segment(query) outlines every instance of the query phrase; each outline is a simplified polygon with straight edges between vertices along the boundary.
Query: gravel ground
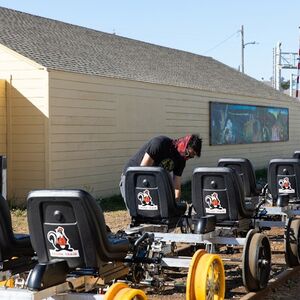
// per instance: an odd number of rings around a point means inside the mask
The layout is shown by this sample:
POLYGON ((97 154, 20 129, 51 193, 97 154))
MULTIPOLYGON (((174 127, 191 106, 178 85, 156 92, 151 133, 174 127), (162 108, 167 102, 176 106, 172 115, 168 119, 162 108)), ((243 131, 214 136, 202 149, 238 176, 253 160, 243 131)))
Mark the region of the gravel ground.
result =
MULTIPOLYGON (((236 264, 225 263, 226 281, 226 290, 225 299, 239 299, 248 294, 243 285, 242 278, 242 271, 240 265, 236 264)), ((271 246, 273 251, 272 256, 272 263, 271 278, 277 277, 279 273, 286 269, 284 254, 283 241, 277 241, 278 237, 283 236, 283 229, 273 229, 267 234, 271 236, 271 246)), ((294 278, 288 281, 284 286, 279 289, 274 291, 270 291, 266 299, 267 300, 300 299, 300 275, 299 278, 294 278)), ((106 221, 112 230, 113 231, 124 228, 124 225, 120 227, 122 223, 128 225, 130 221, 127 212, 121 211, 115 212, 105 213, 106 221)), ((184 289, 179 292, 173 289, 169 289, 159 296, 159 294, 153 295, 148 293, 148 300, 171 300, 175 299, 181 300, 185 299, 185 293, 184 289)), ((241 258, 242 253, 242 249, 233 255, 222 254, 222 257, 227 258, 241 258)))
POLYGON ((289 279, 282 285, 278 287, 271 289, 266 295, 265 294, 263 299, 266 300, 295 300, 300 299, 300 273, 298 272, 295 276, 294 278, 289 279))

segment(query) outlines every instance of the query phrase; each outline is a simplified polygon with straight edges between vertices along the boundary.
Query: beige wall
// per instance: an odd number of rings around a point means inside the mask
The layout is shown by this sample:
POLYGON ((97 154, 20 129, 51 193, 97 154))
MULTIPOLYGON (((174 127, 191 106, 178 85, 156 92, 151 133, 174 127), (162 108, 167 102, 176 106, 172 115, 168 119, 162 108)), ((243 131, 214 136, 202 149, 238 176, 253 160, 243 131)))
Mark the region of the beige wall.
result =
POLYGON ((5 80, 1 80, 0 78, 0 155, 6 155, 6 129, 7 131, 6 126, 6 84, 5 80))
POLYGON ((49 181, 51 187, 80 187, 102 197, 119 192, 118 187, 119 177, 124 164, 133 153, 149 138, 159 134, 166 134, 174 138, 191 132, 200 134, 203 138, 203 153, 201 158, 188 162, 184 174, 184 179, 190 178, 193 170, 196 166, 205 166, 216 165, 218 159, 223 156, 246 157, 250 159, 256 168, 266 167, 269 160, 274 157, 283 156, 291 156, 295 149, 299 149, 300 133, 298 129, 300 121, 298 117, 300 112, 299 103, 293 100, 286 102, 269 99, 212 93, 197 90, 98 77, 55 71, 50 71, 50 125, 49 129, 50 147, 49 181), (286 142, 241 145, 209 146, 209 101, 231 102, 260 105, 289 107, 290 115, 290 140, 286 142))
POLYGON ((8 198, 12 200, 16 203, 24 200, 29 190, 47 186, 47 160, 45 159, 47 154, 47 142, 48 106, 48 77, 47 73, 42 67, 7 49, 1 46, 0 49, 0 78, 6 80, 7 109, 7 146, 8 172, 8 198))

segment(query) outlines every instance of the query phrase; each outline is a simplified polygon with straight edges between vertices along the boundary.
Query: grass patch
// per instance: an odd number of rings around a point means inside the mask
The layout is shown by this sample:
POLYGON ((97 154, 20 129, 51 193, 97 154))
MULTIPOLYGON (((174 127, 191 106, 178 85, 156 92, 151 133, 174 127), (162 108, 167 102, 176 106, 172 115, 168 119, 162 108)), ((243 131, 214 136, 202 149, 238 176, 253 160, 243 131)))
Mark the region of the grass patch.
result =
POLYGON ((264 186, 267 182, 267 168, 262 168, 264 169, 259 169, 255 171, 256 180, 258 185, 264 186))
POLYGON ((186 183, 182 184, 181 189, 181 199, 189 203, 191 203, 192 199, 191 198, 191 181, 187 181, 186 183))
MULTIPOLYGON (((121 195, 120 194, 118 195, 114 195, 110 197, 99 199, 96 200, 104 212, 110 212, 115 211, 126 210, 126 207, 123 199, 121 195)), ((191 202, 191 181, 188 181, 182 185, 182 191, 181 198, 189 203, 191 202)))
MULTIPOLYGON (((123 199, 121 195, 120 194, 118 195, 114 195, 110 197, 95 200, 97 201, 97 202, 101 207, 104 212, 120 211, 125 210, 126 210, 126 207, 123 199)), ((186 183, 182 184, 181 195, 181 199, 189 203, 191 203, 192 199, 191 198, 191 181, 187 181, 186 183)), ((263 185, 267 182, 267 170, 265 167, 264 169, 260 169, 255 171, 257 182, 263 185)), ((13 205, 14 201, 9 201, 9 205, 16 215, 21 216, 25 214, 26 214, 26 207, 21 206, 13 205)))
POLYGON ((99 204, 103 211, 107 212, 114 211, 126 210, 126 207, 123 199, 121 195, 113 195, 113 196, 101 199, 97 199, 97 203, 99 204))

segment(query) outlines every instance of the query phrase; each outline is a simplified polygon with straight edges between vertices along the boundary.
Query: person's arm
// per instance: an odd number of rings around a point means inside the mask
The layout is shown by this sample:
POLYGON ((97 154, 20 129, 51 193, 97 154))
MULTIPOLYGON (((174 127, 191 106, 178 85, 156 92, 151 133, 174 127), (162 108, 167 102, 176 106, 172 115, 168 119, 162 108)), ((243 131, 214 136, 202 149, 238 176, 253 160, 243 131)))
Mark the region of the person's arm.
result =
POLYGON ((154 160, 152 159, 148 153, 145 153, 145 154, 141 162, 140 166, 152 166, 154 164, 154 160))
POLYGON ((173 178, 174 187, 175 191, 175 200, 179 201, 181 196, 181 177, 179 176, 174 175, 173 178))

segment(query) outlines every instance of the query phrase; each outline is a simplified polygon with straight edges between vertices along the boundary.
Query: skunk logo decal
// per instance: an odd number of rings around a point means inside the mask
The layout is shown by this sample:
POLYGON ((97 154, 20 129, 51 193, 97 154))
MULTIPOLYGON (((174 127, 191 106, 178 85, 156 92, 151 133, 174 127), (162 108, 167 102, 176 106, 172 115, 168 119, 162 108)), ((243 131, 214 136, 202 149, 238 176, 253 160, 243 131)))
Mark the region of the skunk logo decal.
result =
POLYGON ((210 195, 208 195, 205 197, 205 201, 208 206, 208 207, 205 208, 206 213, 219 214, 226 214, 226 209, 222 207, 221 202, 219 198, 218 193, 214 192, 210 195))
POLYGON ((49 249, 51 257, 79 257, 79 251, 72 248, 69 242, 69 239, 65 233, 64 228, 60 226, 59 226, 53 231, 49 231, 47 234, 47 238, 48 240, 52 245, 54 249, 49 249))
POLYGON ((290 182, 288 177, 285 177, 281 179, 278 182, 278 183, 280 187, 278 191, 280 192, 278 193, 295 193, 295 189, 292 188, 291 183, 292 182, 290 182))
POLYGON ((158 208, 158 206, 153 203, 152 198, 148 189, 147 189, 143 191, 138 193, 137 197, 140 202, 139 206, 138 204, 138 209, 143 210, 157 210, 158 208))

